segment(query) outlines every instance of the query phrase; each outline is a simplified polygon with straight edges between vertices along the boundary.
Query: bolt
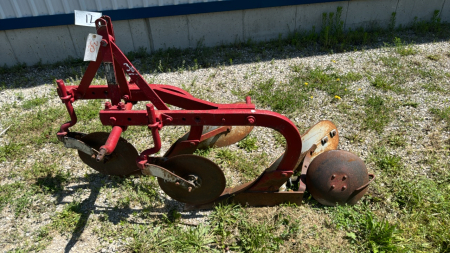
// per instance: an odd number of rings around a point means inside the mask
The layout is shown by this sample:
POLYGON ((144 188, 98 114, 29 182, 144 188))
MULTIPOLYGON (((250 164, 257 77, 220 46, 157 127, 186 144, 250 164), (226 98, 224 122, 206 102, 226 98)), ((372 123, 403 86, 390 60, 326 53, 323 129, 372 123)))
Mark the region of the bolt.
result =
POLYGON ((188 192, 191 192, 192 191, 192 187, 188 187, 188 192))
POLYGON ((287 173, 283 173, 281 174, 283 177, 287 177, 289 175, 287 173))
POLYGON ((248 116, 247 119, 250 124, 254 124, 255 122, 255 117, 251 116, 248 116))
POLYGON ((128 100, 129 98, 129 96, 128 95, 124 95, 123 98, 124 100, 128 100))
POLYGON ((190 142, 190 144, 191 146, 195 146, 195 142, 190 142))
POLYGON ((334 189, 335 187, 335 185, 331 185, 331 189, 334 189))
POLYGON ((342 188, 342 192, 343 191, 347 189, 347 186, 343 186, 342 188))
POLYGON ((110 109, 112 105, 111 104, 108 100, 106 103, 105 101, 105 110, 106 110, 110 109))
POLYGON ((344 174, 343 179, 344 180, 348 178, 346 174, 345 176, 344 174))
POLYGON ((331 179, 334 179, 336 176, 334 173, 331 177, 331 179))
POLYGON ((125 108, 125 104, 123 102, 119 102, 118 104, 118 108, 122 110, 126 109, 125 108))
POLYGON ((332 139, 335 135, 336 137, 336 132, 337 134, 336 129, 332 129, 334 130, 330 131, 330 136, 332 139))
POLYGON ((222 122, 225 122, 226 121, 225 118, 222 118, 222 122))
MULTIPOLYGON (((102 40, 101 45, 104 47, 106 47, 108 43, 104 40, 102 40)), ((100 23, 99 24, 100 26, 100 23)))
POLYGON ((114 125, 116 121, 116 118, 114 117, 110 117, 110 119, 109 119, 111 124, 114 125))
POLYGON ((177 181, 176 183, 175 181, 175 185, 177 185, 177 186, 181 184, 177 181))

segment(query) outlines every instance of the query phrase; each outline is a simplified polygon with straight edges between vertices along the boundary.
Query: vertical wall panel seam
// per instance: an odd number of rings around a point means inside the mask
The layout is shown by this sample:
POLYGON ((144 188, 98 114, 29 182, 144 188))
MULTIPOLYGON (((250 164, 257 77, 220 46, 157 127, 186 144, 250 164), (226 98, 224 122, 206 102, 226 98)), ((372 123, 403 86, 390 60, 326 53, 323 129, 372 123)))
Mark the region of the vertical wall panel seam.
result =
POLYGON ((243 38, 243 42, 245 43, 247 39, 246 38, 246 31, 245 18, 245 14, 246 10, 242 10, 242 24, 243 38))
POLYGON ((6 17, 5 13, 4 12, 2 7, 1 6, 0 4, 0 19, 5 19, 6 17))
POLYGON ((349 8, 350 1, 347 1, 347 5, 345 17, 344 26, 344 30, 347 30, 347 20, 348 16, 349 8))
POLYGON ((186 17, 187 23, 188 39, 188 44, 189 46, 187 47, 192 47, 191 44, 190 30, 190 26, 189 17, 188 15, 183 15, 186 17))
MULTIPOLYGON (((64 11, 66 14, 69 13, 70 13, 70 8, 68 4, 67 0, 62 0, 63 7, 64 11)), ((32 1, 34 0, 30 0, 32 1)))
POLYGON ((8 34, 7 35, 6 31, 2 31, 4 32, 10 47, 14 57, 16 61, 16 64, 20 64, 20 62, 18 58, 19 57, 17 57, 13 47, 12 48, 12 43, 10 41, 8 34))
POLYGON ((83 11, 88 11, 86 5, 85 1, 83 0, 79 0, 79 2, 80 6, 83 11))
MULTIPOLYGON (((400 0, 398 0, 397 3, 395 11, 396 15, 397 18, 398 8, 398 7, 400 0)), ((395 25, 394 23, 394 27, 395 29, 395 25)))
POLYGON ((137 51, 137 49, 135 47, 134 38, 133 40, 133 35, 131 33, 133 33, 132 28, 131 30, 131 25, 129 20, 127 20, 128 25, 130 33, 131 42, 132 42, 133 50, 133 51, 137 51))
POLYGON ((100 0, 95 0, 95 4, 97 8, 97 11, 102 12, 103 10, 100 0))
POLYGON ((17 18, 21 18, 22 16, 22 14, 18 5, 16 1, 12 1, 11 3, 13 6, 13 8, 17 18))
POLYGON ((48 13, 51 15, 55 14, 52 4, 50 1, 51 0, 45 0, 45 3, 48 13))
POLYGON ((297 30, 297 21, 296 23, 297 19, 298 6, 294 6, 297 8, 295 8, 294 23, 294 34, 297 30))
POLYGON ((80 57, 84 57, 77 51, 77 47, 76 46, 70 30, 69 25, 65 26, 67 27, 69 34, 71 40, 73 45, 76 56, 82 58, 80 57))
POLYGON ((442 4, 442 5, 439 15, 439 19, 442 19, 442 12, 444 8, 446 0, 444 0, 442 4))
POLYGON ((37 12, 37 8, 34 2, 34 0, 28 0, 28 4, 31 10, 33 16, 38 16, 39 13, 37 12))
POLYGON ((154 43, 152 33, 150 21, 150 19, 148 18, 145 19, 145 23, 148 33, 148 37, 150 45, 148 46, 150 46, 149 50, 151 51, 149 52, 154 52, 155 48, 154 50, 154 43))

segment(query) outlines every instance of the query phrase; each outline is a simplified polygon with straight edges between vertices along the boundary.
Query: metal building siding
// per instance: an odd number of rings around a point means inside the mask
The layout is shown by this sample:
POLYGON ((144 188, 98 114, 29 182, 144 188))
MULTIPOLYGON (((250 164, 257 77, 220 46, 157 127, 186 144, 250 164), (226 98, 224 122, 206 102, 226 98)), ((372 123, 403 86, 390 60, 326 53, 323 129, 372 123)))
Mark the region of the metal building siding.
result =
POLYGON ((67 14, 72 13, 76 10, 97 11, 128 9, 158 6, 164 6, 199 3, 210 2, 217 2, 220 0, 0 0, 0 19, 16 18, 38 16, 61 14, 67 14))

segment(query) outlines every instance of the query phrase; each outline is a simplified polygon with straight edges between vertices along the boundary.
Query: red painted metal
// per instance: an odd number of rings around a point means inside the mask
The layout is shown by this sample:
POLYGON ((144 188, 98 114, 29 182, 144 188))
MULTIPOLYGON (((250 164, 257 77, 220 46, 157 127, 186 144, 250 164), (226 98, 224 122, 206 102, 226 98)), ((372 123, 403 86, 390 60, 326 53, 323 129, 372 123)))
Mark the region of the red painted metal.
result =
MULTIPOLYGON (((77 121, 76 115, 71 103, 81 99, 109 99, 112 101, 105 103, 105 109, 100 111, 100 119, 103 125, 112 125, 112 130, 105 144, 101 148, 105 156, 113 153, 122 132, 129 126, 136 125, 147 126, 151 131, 154 142, 154 147, 143 151, 136 161, 139 168, 143 169, 146 163, 153 161, 150 156, 161 149, 161 139, 158 131, 165 126, 191 126, 191 130, 187 140, 183 141, 172 150, 171 156, 182 153, 184 149, 196 148, 200 142, 212 134, 202 134, 204 126, 217 126, 221 127, 230 126, 258 126, 272 128, 279 132, 285 137, 287 144, 286 152, 274 171, 264 171, 256 180, 236 188, 241 193, 245 192, 249 196, 253 193, 258 194, 266 192, 277 192, 279 188, 293 174, 301 154, 302 142, 300 135, 296 127, 289 119, 282 115, 274 112, 255 109, 255 105, 251 103, 251 98, 247 97, 245 103, 218 104, 198 99, 182 89, 170 85, 148 84, 115 43, 113 27, 109 17, 104 16, 96 21, 97 33, 103 37, 100 49, 95 62, 90 62, 79 86, 65 86, 63 80, 58 80, 58 94, 67 107, 71 120, 61 126, 58 136, 65 136, 69 132, 68 128, 74 125, 77 121), (115 73, 109 72, 107 85, 90 85, 102 61, 115 73), (147 110, 132 110, 132 103, 139 101, 148 101, 147 110), (184 109, 182 110, 170 110, 165 103, 184 109), (126 79, 125 72, 131 80, 126 79)), ((300 192, 285 199, 295 199, 296 204, 304 193, 300 192)), ((215 132, 219 133, 224 128, 219 128, 215 132)), ((267 203, 276 203, 278 201, 268 201, 267 203)))

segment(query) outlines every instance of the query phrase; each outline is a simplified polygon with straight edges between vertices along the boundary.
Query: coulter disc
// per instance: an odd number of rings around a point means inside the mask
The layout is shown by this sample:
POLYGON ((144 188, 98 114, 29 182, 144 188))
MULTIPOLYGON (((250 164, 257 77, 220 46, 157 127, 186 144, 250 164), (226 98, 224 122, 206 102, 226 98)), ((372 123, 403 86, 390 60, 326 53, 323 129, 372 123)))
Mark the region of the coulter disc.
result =
POLYGON ((178 155, 170 158, 160 166, 187 180, 191 180, 195 179, 194 183, 198 186, 190 191, 174 183, 168 182, 158 177, 158 182, 163 191, 172 198, 178 201, 191 204, 202 204, 210 202, 216 199, 221 195, 225 188, 226 184, 225 176, 219 166, 204 157, 186 154, 182 155, 178 155))
MULTIPOLYGON (((92 168, 103 174, 108 175, 125 176, 138 175, 142 175, 141 170, 137 167, 136 162, 137 157, 138 159, 138 153, 134 146, 129 143, 124 139, 120 138, 114 151, 111 155, 107 155, 103 161, 99 162, 96 161, 95 157, 92 157, 83 152, 78 151, 79 156, 83 162, 92 168)), ((79 139, 94 149, 99 150, 102 145, 104 145, 109 136, 109 133, 103 132, 95 132, 85 136, 79 139)))

